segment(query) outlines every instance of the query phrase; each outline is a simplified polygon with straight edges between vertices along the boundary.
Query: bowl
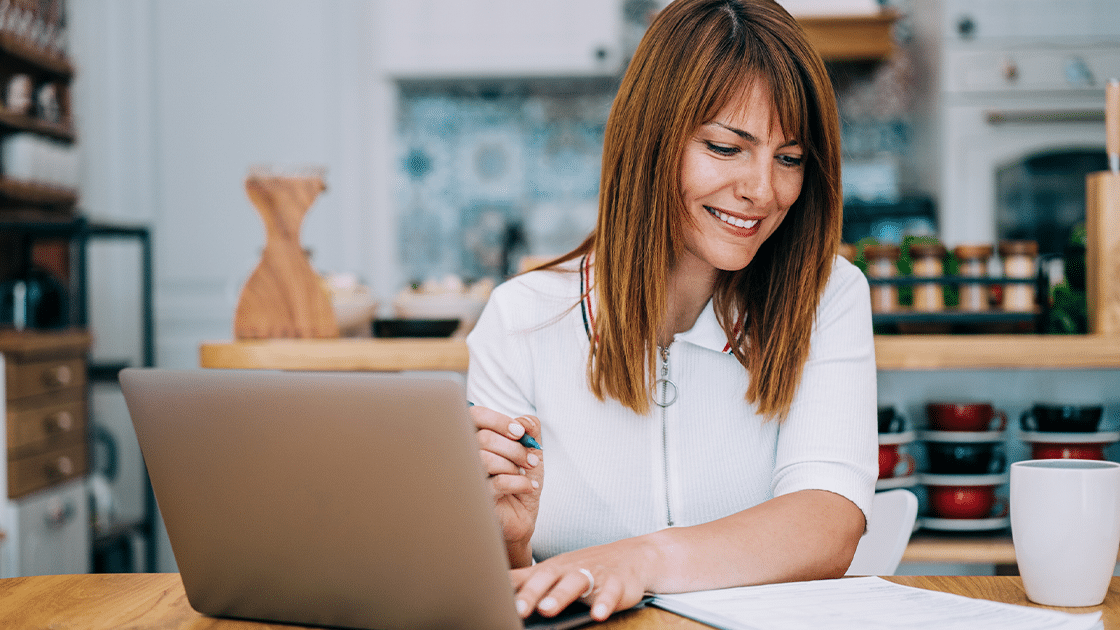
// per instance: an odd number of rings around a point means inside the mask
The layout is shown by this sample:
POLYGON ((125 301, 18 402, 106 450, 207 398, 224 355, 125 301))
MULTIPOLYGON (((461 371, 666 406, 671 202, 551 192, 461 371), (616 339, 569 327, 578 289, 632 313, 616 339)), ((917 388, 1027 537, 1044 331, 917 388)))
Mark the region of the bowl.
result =
POLYGON ((396 319, 375 319, 372 323, 372 332, 375 337, 389 338, 404 337, 417 337, 438 338, 449 337, 459 326, 461 322, 458 318, 423 319, 407 318, 398 318, 396 319))

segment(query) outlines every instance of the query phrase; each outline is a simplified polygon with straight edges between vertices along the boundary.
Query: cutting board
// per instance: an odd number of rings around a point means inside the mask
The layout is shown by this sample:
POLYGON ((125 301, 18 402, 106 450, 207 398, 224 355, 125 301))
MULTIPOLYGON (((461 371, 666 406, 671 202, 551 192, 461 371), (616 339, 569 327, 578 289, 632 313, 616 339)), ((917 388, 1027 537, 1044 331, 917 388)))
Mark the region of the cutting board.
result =
POLYGON ((1114 336, 1120 335, 1120 175, 1106 171, 1091 173, 1087 176, 1086 199, 1086 292, 1090 333, 1114 336))
POLYGON ((1086 292, 1090 333, 1120 337, 1120 81, 1113 79, 1106 85, 1106 152, 1110 160, 1110 170, 1088 174, 1086 181, 1086 292))
POLYGON ((311 265, 300 241, 300 229, 304 218, 316 198, 326 188, 322 177, 317 175, 297 176, 252 174, 245 181, 246 193, 264 221, 266 239, 260 262, 242 288, 235 315, 234 331, 236 339, 295 338, 338 338, 339 331, 328 291, 311 265))

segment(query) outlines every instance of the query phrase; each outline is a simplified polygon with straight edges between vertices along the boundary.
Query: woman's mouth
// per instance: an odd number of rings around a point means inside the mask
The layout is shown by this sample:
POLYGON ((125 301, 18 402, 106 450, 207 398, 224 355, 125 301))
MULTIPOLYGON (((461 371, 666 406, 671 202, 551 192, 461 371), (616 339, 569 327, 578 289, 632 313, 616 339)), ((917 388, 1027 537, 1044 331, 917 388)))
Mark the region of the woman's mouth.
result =
POLYGON ((727 214, 708 206, 703 206, 707 212, 721 221, 733 227, 744 229, 749 229, 753 228, 759 224, 760 220, 756 219, 751 220, 738 218, 727 214))

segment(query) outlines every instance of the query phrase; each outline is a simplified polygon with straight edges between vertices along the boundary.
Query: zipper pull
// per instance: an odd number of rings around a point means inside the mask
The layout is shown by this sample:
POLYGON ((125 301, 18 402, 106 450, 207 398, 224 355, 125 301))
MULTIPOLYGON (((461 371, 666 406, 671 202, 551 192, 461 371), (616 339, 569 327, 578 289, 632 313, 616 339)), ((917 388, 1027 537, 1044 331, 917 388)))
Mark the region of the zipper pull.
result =
POLYGON ((663 408, 670 406, 675 402, 678 396, 677 387, 673 381, 668 378, 669 372, 669 367, 668 363, 669 351, 668 347, 658 347, 661 360, 661 373, 660 378, 655 381, 655 397, 657 392, 660 392, 660 400, 655 399, 654 403, 663 408))

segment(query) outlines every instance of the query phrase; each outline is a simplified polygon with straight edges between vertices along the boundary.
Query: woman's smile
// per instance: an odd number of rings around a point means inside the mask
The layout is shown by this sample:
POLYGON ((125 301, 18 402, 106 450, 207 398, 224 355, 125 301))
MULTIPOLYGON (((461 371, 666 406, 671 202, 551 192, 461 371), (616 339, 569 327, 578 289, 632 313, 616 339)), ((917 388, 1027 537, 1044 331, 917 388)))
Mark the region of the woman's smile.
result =
POLYGON ((712 216, 725 224, 734 231, 741 232, 746 236, 750 236, 756 234, 762 218, 744 218, 725 212, 713 207, 705 205, 704 207, 708 212, 712 216))

